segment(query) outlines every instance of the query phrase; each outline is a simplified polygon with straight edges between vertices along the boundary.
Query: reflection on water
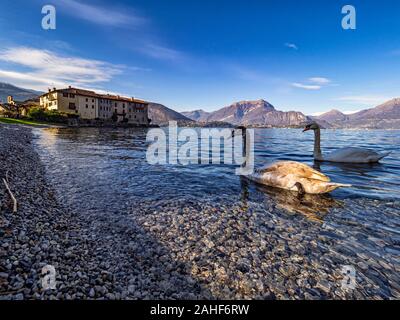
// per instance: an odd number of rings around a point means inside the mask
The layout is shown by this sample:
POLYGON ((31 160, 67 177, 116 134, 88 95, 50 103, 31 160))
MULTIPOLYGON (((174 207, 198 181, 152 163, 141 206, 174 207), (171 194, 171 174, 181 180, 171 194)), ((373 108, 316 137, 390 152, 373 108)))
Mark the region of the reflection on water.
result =
MULTIPOLYGON (((75 179, 74 183, 78 183, 79 177, 89 175, 97 178, 84 183, 90 183, 90 190, 96 190, 118 198, 122 196, 129 198, 138 193, 145 194, 148 199, 171 198, 200 198, 211 194, 230 199, 243 192, 243 180, 234 174, 234 165, 161 165, 149 165, 145 158, 147 129, 72 128, 37 130, 40 139, 39 143, 48 159, 53 159, 49 163, 54 172, 63 173, 77 172, 78 176, 70 175, 69 179, 75 179)), ((391 155, 378 164, 348 164, 316 162, 312 159, 313 139, 310 135, 302 134, 300 130, 273 129, 257 129, 255 133, 255 157, 256 167, 278 160, 291 160, 303 162, 328 175, 332 181, 351 184, 352 188, 345 188, 335 191, 329 196, 316 196, 306 195, 299 198, 297 194, 277 189, 258 186, 252 190, 263 195, 267 198, 276 202, 279 207, 289 212, 295 212, 319 220, 333 207, 338 205, 338 200, 361 197, 376 199, 400 199, 400 183, 398 176, 400 169, 400 152, 397 146, 400 142, 400 138, 397 131, 342 131, 324 130, 322 143, 323 151, 328 152, 336 147, 355 146, 370 148, 381 152, 392 151, 391 155)), ((205 155, 200 153, 199 159, 205 155)))
MULTIPOLYGON (((335 207, 339 207, 343 205, 342 201, 334 199, 330 194, 299 194, 299 193, 267 186, 256 184, 254 189, 266 195, 264 201, 271 201, 275 204, 277 208, 284 210, 289 213, 304 215, 309 220, 322 223, 324 216, 328 214, 330 210, 335 207)), ((242 199, 245 204, 249 198, 249 184, 253 184, 245 178, 241 179, 242 191, 242 199)))

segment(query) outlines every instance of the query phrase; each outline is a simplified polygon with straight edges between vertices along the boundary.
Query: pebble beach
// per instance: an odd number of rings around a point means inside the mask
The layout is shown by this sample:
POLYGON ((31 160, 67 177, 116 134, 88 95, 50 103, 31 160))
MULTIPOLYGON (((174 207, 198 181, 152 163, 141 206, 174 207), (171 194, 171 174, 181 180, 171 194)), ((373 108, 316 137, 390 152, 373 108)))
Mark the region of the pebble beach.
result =
POLYGON ((396 226, 385 225, 376 229, 370 220, 365 220, 363 213, 367 207, 370 216, 376 216, 376 225, 400 216, 400 208, 397 201, 376 201, 372 199, 345 199, 338 201, 322 198, 318 204, 319 209, 326 207, 329 212, 328 218, 309 213, 312 203, 307 208, 291 210, 290 196, 283 201, 276 195, 267 197, 259 194, 235 201, 221 197, 217 203, 215 196, 205 196, 200 199, 189 195, 178 198, 165 196, 133 203, 128 201, 114 205, 111 197, 105 210, 94 210, 89 196, 85 197, 85 189, 81 190, 83 198, 78 207, 65 200, 67 195, 76 193, 71 184, 63 195, 38 153, 31 128, 16 126, 0 125, 0 177, 8 177, 9 185, 18 202, 18 212, 12 213, 12 201, 3 185, 0 189, 0 299, 9 300, 40 299, 400 299, 400 238, 396 226), (52 264, 56 271, 56 290, 42 289, 42 267, 52 264), (350 290, 343 286, 343 266, 352 266, 356 271, 357 286, 350 290))

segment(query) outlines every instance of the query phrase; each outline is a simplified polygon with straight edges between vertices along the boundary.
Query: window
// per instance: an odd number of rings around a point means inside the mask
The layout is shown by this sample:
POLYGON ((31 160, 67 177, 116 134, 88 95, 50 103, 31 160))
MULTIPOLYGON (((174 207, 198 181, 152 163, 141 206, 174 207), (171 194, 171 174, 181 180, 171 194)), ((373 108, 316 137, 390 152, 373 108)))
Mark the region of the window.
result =
POLYGON ((75 95, 71 93, 70 95, 69 93, 70 98, 75 98, 75 95))
POLYGON ((88 98, 86 98, 86 102, 88 102, 88 98))
POLYGON ((92 105, 92 109, 94 109, 94 105, 92 105))
POLYGON ((63 97, 68 97, 68 93, 63 93, 63 97))
POLYGON ((77 112, 76 108, 75 103, 69 103, 69 109, 72 110, 76 110, 76 112, 77 112))
POLYGON ((94 103, 94 99, 92 99, 92 103, 94 103))
POLYGON ((86 103, 86 108, 88 108, 88 105, 86 103))

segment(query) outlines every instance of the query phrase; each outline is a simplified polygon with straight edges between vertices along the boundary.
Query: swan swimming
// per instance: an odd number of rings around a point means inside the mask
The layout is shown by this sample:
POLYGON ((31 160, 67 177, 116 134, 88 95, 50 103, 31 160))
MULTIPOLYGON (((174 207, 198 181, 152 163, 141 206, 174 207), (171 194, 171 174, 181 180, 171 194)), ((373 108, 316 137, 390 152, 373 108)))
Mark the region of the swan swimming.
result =
POLYGON ((321 138, 320 131, 320 127, 316 122, 309 124, 304 128, 303 132, 313 130, 315 138, 314 141, 314 159, 317 161, 338 162, 341 163, 373 163, 377 162, 390 154, 390 152, 384 153, 378 153, 372 150, 367 149, 363 148, 349 147, 339 149, 330 153, 326 155, 322 155, 320 144, 321 138))
MULTIPOLYGON (((311 194, 320 194, 330 192, 340 187, 349 187, 352 185, 331 182, 329 177, 318 171, 302 163, 293 161, 279 161, 272 164, 254 170, 252 174, 245 176, 248 179, 260 184, 292 191, 296 191, 302 194, 306 193, 311 194)), ((242 166, 245 166, 245 164, 248 159, 249 141, 246 137, 246 129, 242 127, 238 127, 242 129, 243 145, 243 149, 246 159, 242 166)))

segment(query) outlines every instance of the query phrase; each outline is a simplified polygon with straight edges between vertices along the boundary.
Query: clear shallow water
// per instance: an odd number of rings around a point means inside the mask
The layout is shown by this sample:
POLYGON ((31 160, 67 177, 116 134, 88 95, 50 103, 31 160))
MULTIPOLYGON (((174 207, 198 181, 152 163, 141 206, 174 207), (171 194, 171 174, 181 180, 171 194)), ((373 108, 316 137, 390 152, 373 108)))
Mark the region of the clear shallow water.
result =
MULTIPOLYGON (((125 187, 117 191, 130 193, 139 186, 150 197, 167 194, 178 197, 187 195, 198 196, 204 194, 236 194, 241 189, 239 177, 234 174, 235 165, 148 165, 145 159, 145 152, 148 145, 145 141, 146 131, 142 129, 134 130, 87 129, 50 129, 41 131, 39 143, 50 158, 54 157, 55 162, 54 170, 67 169, 86 174, 96 174, 94 188, 100 189, 111 181, 116 185, 120 183, 125 187), (59 168, 60 160, 63 166, 59 168)), ((328 175, 332 181, 350 184, 354 187, 333 192, 334 198, 364 197, 383 200, 387 199, 400 200, 400 131, 366 131, 326 130, 322 132, 322 144, 323 152, 327 153, 341 147, 352 146, 367 148, 380 152, 393 152, 379 164, 336 164, 325 162, 314 162, 312 157, 313 147, 313 134, 289 129, 256 129, 255 134, 255 167, 279 160, 292 160, 305 163, 328 175)), ((110 188, 108 192, 114 192, 110 188)))
MULTIPOLYGON (((338 190, 329 195, 300 197, 293 193, 254 185, 234 174, 235 165, 149 165, 145 159, 146 146, 146 129, 110 129, 84 128, 79 129, 56 129, 36 130, 36 144, 49 173, 49 178, 59 193, 60 201, 77 212, 92 215, 94 219, 113 215, 127 217, 134 223, 144 223, 145 227, 158 223, 165 224, 163 219, 176 219, 178 211, 186 208, 193 219, 202 219, 205 214, 204 204, 226 219, 225 215, 238 210, 244 214, 256 214, 257 220, 248 219, 246 228, 255 229, 254 234, 250 232, 245 237, 285 239, 286 245, 317 246, 312 252, 305 253, 299 249, 310 262, 309 272, 319 279, 318 270, 325 268, 313 266, 312 261, 328 256, 326 268, 328 277, 334 277, 340 265, 367 263, 375 268, 360 269, 360 280, 366 283, 357 297, 396 297, 398 288, 400 219, 400 131, 340 131, 326 130, 322 132, 322 152, 328 152, 339 147, 352 146, 370 148, 380 152, 392 151, 391 155, 378 164, 366 165, 315 164, 312 158, 313 134, 290 129, 256 129, 255 134, 255 155, 256 167, 277 160, 293 160, 303 162, 316 168, 329 176, 332 181, 353 184, 352 188, 338 190), (276 222, 275 231, 266 231, 264 224, 267 220, 276 222)), ((155 237, 185 262, 186 256, 179 255, 183 250, 176 245, 176 239, 168 238, 169 230, 157 231, 155 237)), ((188 235, 198 232, 188 218, 184 235, 178 227, 175 234, 182 236, 181 242, 188 242, 188 235)), ((214 239, 214 235, 206 233, 197 238, 198 243, 211 237, 222 246, 228 246, 223 240, 214 239)), ((243 221, 240 215, 228 217, 240 225, 243 221)), ((252 272, 263 274, 254 262, 252 272)), ((281 256, 271 258, 271 264, 281 260, 281 256)), ((266 285, 273 288, 280 278, 266 285)), ((240 248, 250 254, 255 248, 240 248)), ((330 293, 331 297, 344 297, 339 293, 330 293)), ((198 252, 199 256, 206 255, 209 260, 209 254, 198 252)), ((269 277, 277 277, 273 271, 269 277)), ((212 291, 218 298, 218 290, 212 291)), ((209 287, 213 288, 214 282, 210 282, 209 287)), ((210 221, 210 231, 214 227, 210 221)))

